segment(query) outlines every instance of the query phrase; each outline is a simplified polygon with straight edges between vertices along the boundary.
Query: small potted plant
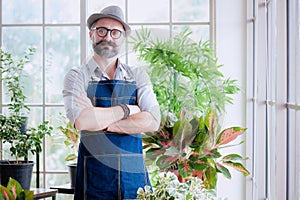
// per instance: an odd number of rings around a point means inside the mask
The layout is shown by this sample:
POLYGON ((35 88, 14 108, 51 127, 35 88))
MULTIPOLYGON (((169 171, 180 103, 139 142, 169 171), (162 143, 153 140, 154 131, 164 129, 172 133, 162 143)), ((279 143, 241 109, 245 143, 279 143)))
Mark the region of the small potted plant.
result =
POLYGON ((73 152, 68 155, 65 157, 65 161, 73 161, 72 163, 68 164, 70 179, 71 187, 73 187, 75 186, 76 174, 77 166, 77 162, 73 162, 76 160, 77 160, 78 154, 79 141, 80 137, 80 132, 76 129, 74 128, 72 124, 63 117, 63 120, 59 120, 65 125, 58 126, 57 128, 63 134, 65 138, 64 143, 68 148, 72 149, 73 152))
POLYGON ((154 200, 158 199, 169 200, 184 200, 188 199, 193 200, 215 200, 216 198, 215 190, 209 190, 205 189, 202 180, 194 177, 185 182, 180 182, 175 174, 170 172, 162 172, 157 176, 155 181, 153 185, 153 189, 150 188, 150 186, 146 186, 143 188, 139 188, 137 192, 137 199, 144 200, 154 200))
POLYGON ((27 200, 34 199, 34 191, 28 190, 24 190, 21 185, 18 181, 10 177, 7 186, 7 187, 0 185, 0 199, 7 200, 27 200))
POLYGON ((221 65, 218 64, 212 45, 209 41, 203 41, 195 42, 190 39, 191 31, 185 30, 177 34, 174 34, 172 39, 153 38, 150 30, 142 28, 133 38, 133 50, 138 53, 138 58, 149 65, 147 69, 153 85, 153 89, 156 95, 161 109, 162 119, 160 129, 154 133, 144 133, 143 139, 146 160, 149 165, 153 164, 161 170, 166 171, 172 170, 179 175, 180 180, 184 181, 186 177, 196 176, 202 179, 204 185, 207 189, 211 189, 215 188, 217 180, 217 173, 223 173, 227 179, 231 177, 229 170, 224 166, 230 166, 240 171, 245 175, 250 174, 241 163, 244 158, 239 155, 234 153, 224 156, 222 156, 219 150, 225 147, 238 136, 244 133, 246 129, 242 127, 231 127, 222 131, 219 119, 225 110, 225 104, 232 104, 232 99, 229 95, 236 94, 239 90, 234 79, 225 78, 220 69, 221 65))
POLYGON ((10 145, 9 152, 10 150, 10 155, 14 157, 14 160, 2 160, 0 163, 1 174, 0 172, 1 185, 6 185, 10 176, 17 180, 18 180, 24 189, 29 189, 31 180, 33 166, 33 162, 28 160, 29 151, 33 155, 41 152, 42 150, 41 144, 45 135, 50 135, 53 128, 47 120, 35 127, 26 127, 27 114, 29 113, 30 109, 25 103, 26 96, 23 93, 24 86, 22 80, 24 69, 24 65, 30 61, 29 57, 32 55, 35 50, 33 48, 29 48, 28 52, 25 53, 22 58, 17 60, 13 58, 12 54, 4 51, 0 49, 0 62, 1 80, 6 84, 7 94, 10 98, 10 102, 8 105, 8 114, 0 114, 0 139, 3 143, 7 143, 10 145), (21 169, 24 172, 19 173, 21 169))

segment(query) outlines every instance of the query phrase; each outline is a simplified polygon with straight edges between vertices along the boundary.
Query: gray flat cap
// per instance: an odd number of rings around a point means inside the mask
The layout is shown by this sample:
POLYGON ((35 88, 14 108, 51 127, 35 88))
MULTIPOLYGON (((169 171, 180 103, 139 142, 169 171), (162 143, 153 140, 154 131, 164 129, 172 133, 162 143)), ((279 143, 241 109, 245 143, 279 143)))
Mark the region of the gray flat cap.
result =
POLYGON ((121 8, 117 6, 109 6, 100 11, 100 13, 95 13, 90 16, 87 20, 87 25, 90 30, 92 26, 96 21, 97 21, 102 18, 111 18, 116 20, 120 22, 123 26, 126 32, 126 35, 129 35, 131 30, 131 29, 128 24, 124 21, 124 16, 123 12, 121 8))

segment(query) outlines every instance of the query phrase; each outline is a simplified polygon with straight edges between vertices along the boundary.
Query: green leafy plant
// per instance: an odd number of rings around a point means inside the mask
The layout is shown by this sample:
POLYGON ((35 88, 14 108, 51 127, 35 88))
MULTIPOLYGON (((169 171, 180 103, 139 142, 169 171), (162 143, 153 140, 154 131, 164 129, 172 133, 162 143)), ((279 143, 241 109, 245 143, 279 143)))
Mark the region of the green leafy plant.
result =
POLYGON ((245 159, 237 154, 230 154, 223 157, 219 150, 231 142, 238 136, 244 133, 246 129, 241 127, 231 127, 221 131, 220 129, 219 118, 225 111, 225 104, 233 104, 231 95, 240 91, 236 84, 236 80, 224 77, 220 70, 221 66, 217 62, 213 48, 209 41, 201 42, 203 41, 195 42, 188 37, 193 33, 187 30, 181 32, 172 39, 166 39, 162 40, 158 38, 151 39, 151 31, 143 28, 139 33, 138 30, 132 42, 134 51, 138 53, 139 59, 149 64, 149 74, 153 85, 153 89, 156 95, 161 109, 162 117, 161 127, 157 132, 151 133, 144 133, 143 139, 146 156, 146 160, 149 165, 155 165, 161 170, 177 170, 181 179, 192 176, 196 176, 202 179, 205 187, 209 189, 215 188, 217 180, 217 173, 222 173, 225 177, 230 178, 231 176, 229 170, 224 166, 230 166, 240 171, 245 175, 250 174, 240 162, 245 159))
POLYGON ((239 135, 243 134, 246 129, 241 127, 233 127, 227 128, 219 132, 215 132, 214 124, 217 125, 215 115, 211 112, 205 117, 195 118, 191 121, 183 120, 178 120, 173 127, 162 127, 158 132, 152 133, 145 133, 146 137, 143 138, 144 143, 144 147, 146 150, 146 158, 149 163, 154 164, 161 169, 166 171, 174 169, 178 170, 180 180, 183 181, 185 177, 190 177, 192 176, 200 178, 207 189, 211 189, 215 188, 217 181, 217 173, 223 174, 226 178, 231 179, 231 174, 227 167, 228 166, 242 172, 246 177, 249 173, 242 163, 246 159, 241 156, 234 153, 226 155, 222 155, 220 151, 223 148, 230 147, 242 143, 231 144, 239 135))
POLYGON ((232 98, 228 95, 237 93, 239 89, 236 85, 236 81, 229 78, 225 79, 219 68, 223 65, 218 65, 214 52, 209 41, 204 42, 200 41, 197 43, 192 41, 189 37, 193 32, 187 30, 183 31, 171 39, 160 40, 159 38, 151 39, 151 31, 143 28, 140 32, 136 31, 136 37, 133 38, 133 50, 138 53, 139 59, 149 64, 148 70, 153 86, 154 91, 156 95, 162 111, 163 122, 172 125, 183 113, 185 118, 191 119, 191 118, 207 114, 212 108, 218 111, 224 111, 225 105, 232 102, 232 98))
POLYGON ((24 53, 23 57, 16 59, 13 57, 11 53, 4 51, 0 49, 0 62, 1 80, 6 84, 7 90, 7 94, 10 98, 10 102, 8 105, 8 115, 0 114, 0 140, 5 143, 9 143, 11 156, 15 156, 15 162, 18 162, 20 157, 22 157, 26 160, 28 160, 28 153, 30 152, 33 154, 42 152, 42 146, 41 148, 42 140, 45 135, 50 135, 54 127, 50 126, 48 121, 45 121, 36 127, 26 128, 27 118, 26 114, 29 114, 30 109, 25 103, 26 96, 23 94, 24 84, 21 80, 24 74, 24 65, 30 62, 30 56, 34 53, 35 49, 29 48, 28 52, 24 53))
POLYGON ((0 200, 33 200, 34 198, 34 192, 29 190, 24 190, 18 181, 12 178, 10 178, 8 183, 7 186, 7 187, 0 185, 0 200))
POLYGON ((137 192, 137 199, 146 200, 212 200, 216 199, 215 190, 208 190, 204 188, 202 180, 194 177, 185 182, 179 182, 176 175, 173 173, 169 172, 167 173, 160 173, 157 177, 152 190, 148 185, 143 188, 139 188, 137 192))
POLYGON ((58 130, 65 136, 64 144, 71 149, 75 151, 67 156, 65 159, 67 161, 71 161, 77 159, 78 153, 79 140, 80 136, 80 132, 76 129, 73 126, 68 120, 67 123, 64 117, 63 120, 61 120, 64 125, 60 126, 58 126, 58 130))

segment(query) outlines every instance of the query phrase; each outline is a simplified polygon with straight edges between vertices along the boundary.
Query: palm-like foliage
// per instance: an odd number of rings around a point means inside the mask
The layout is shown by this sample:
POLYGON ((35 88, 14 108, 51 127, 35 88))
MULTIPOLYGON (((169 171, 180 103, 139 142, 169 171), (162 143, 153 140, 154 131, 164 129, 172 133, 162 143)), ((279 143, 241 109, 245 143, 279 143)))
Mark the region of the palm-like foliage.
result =
POLYGON ((151 39, 151 32, 146 29, 142 29, 133 39, 133 47, 134 51, 139 53, 139 59, 149 64, 149 73, 162 113, 162 121, 160 130, 154 133, 145 133, 143 139, 148 163, 154 164, 163 170, 176 169, 183 178, 192 175, 201 177, 207 189, 211 189, 215 187, 217 179, 217 173, 223 173, 227 178, 231 177, 230 172, 225 166, 231 166, 247 175, 249 173, 239 160, 244 160, 240 155, 233 154, 222 156, 219 150, 235 139, 239 135, 244 134, 245 128, 237 127, 233 127, 220 131, 220 126, 217 118, 224 112, 226 104, 232 104, 232 99, 229 95, 237 93, 239 89, 236 85, 236 81, 229 78, 225 78, 220 70, 221 66, 217 62, 214 51, 211 46, 211 42, 193 42, 189 37, 191 32, 187 30, 180 33, 172 39, 151 39))

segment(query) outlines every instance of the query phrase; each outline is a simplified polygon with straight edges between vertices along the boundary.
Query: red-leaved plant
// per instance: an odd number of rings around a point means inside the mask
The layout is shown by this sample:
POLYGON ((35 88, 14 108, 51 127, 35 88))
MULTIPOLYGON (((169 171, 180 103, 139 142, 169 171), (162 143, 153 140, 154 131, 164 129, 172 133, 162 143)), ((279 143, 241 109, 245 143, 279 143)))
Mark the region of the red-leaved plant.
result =
POLYGON ((233 127, 227 128, 219 132, 217 127, 218 123, 216 114, 211 111, 204 117, 195 118, 190 121, 182 119, 179 120, 171 127, 167 124, 158 131, 154 133, 145 133, 143 140, 146 157, 148 163, 155 164, 162 170, 176 170, 181 180, 184 181, 184 178, 194 176, 201 178, 206 189, 214 189, 217 182, 217 173, 223 174, 226 178, 231 179, 231 174, 227 167, 227 165, 241 172, 246 176, 250 173, 248 171, 241 162, 246 159, 241 156, 234 153, 223 156, 220 152, 220 149, 240 144, 243 142, 235 144, 229 144, 245 132, 246 128, 238 127, 233 127))

